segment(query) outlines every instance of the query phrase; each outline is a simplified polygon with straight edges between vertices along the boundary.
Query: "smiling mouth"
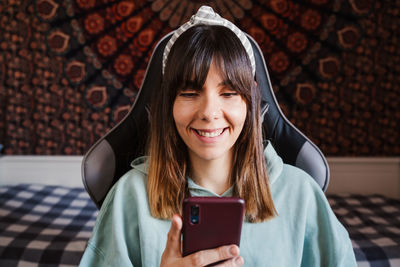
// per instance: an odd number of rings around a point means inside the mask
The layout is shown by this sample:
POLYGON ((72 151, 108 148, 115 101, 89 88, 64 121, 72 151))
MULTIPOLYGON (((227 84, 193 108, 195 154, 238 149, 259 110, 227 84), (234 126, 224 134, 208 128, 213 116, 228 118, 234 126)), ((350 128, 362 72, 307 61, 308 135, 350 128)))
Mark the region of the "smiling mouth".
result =
POLYGON ((206 137, 211 138, 220 136, 227 128, 220 128, 222 129, 211 130, 213 131, 208 131, 193 129, 197 134, 203 137, 206 137))

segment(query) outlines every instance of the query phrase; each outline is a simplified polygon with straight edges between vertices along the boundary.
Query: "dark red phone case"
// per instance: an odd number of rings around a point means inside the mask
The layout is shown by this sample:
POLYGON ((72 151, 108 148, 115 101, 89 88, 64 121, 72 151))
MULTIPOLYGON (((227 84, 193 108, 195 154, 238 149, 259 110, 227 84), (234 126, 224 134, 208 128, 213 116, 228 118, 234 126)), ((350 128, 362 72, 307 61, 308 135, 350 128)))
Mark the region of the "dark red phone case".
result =
POLYGON ((190 197, 185 199, 183 205, 183 256, 191 254, 197 251, 219 247, 219 246, 235 244, 239 247, 240 241, 242 224, 244 216, 244 200, 236 197, 190 197), (191 207, 195 205, 199 206, 199 220, 198 224, 193 224, 190 219, 191 215, 191 207))

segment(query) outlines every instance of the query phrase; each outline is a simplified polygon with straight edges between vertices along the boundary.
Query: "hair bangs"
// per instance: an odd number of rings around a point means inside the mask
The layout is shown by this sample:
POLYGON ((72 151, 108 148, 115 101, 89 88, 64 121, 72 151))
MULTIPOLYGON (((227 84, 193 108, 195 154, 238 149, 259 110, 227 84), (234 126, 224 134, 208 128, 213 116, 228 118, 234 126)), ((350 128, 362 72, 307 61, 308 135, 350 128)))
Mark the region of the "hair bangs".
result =
POLYGON ((212 60, 213 60, 214 49, 213 41, 206 35, 205 35, 195 27, 193 27, 182 34, 176 42, 171 50, 170 55, 167 61, 166 70, 167 75, 163 75, 168 77, 169 88, 174 88, 175 97, 179 91, 190 87, 191 89, 200 90, 203 86, 206 80, 212 60))
POLYGON ((175 97, 179 91, 190 87, 191 89, 200 90, 203 86, 207 77, 210 66, 214 59, 217 68, 221 71, 222 77, 229 85, 234 90, 238 91, 241 95, 245 96, 246 100, 250 101, 251 90, 253 79, 251 63, 248 55, 240 40, 231 30, 223 26, 216 26, 210 27, 204 26, 202 27, 193 27, 189 29, 180 36, 172 48, 167 61, 165 77, 169 77, 170 84, 166 87, 174 88, 175 97))
POLYGON ((177 82, 179 82, 178 89, 180 90, 184 90, 188 88, 196 90, 201 90, 203 87, 207 77, 213 59, 213 55, 209 49, 203 49, 195 48, 193 55, 188 56, 187 61, 187 67, 182 71, 183 75, 181 75, 181 80, 177 82))
POLYGON ((214 56, 215 64, 220 70, 223 78, 230 86, 234 90, 241 94, 247 101, 249 105, 251 98, 251 89, 254 83, 252 72, 251 62, 245 49, 239 39, 228 29, 222 26, 218 34, 222 37, 216 42, 217 49, 215 49, 214 56))

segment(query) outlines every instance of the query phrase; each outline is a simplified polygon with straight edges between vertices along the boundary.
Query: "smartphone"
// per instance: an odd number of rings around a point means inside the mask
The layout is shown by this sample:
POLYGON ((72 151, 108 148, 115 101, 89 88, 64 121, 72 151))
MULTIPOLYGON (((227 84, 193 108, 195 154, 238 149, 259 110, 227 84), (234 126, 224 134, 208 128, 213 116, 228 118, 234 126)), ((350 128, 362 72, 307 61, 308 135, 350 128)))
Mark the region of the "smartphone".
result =
POLYGON ((183 205, 183 227, 182 231, 183 237, 182 254, 185 256, 201 250, 216 248, 225 245, 235 244, 239 247, 240 243, 241 232, 244 215, 244 200, 237 197, 189 197, 184 200, 183 205))

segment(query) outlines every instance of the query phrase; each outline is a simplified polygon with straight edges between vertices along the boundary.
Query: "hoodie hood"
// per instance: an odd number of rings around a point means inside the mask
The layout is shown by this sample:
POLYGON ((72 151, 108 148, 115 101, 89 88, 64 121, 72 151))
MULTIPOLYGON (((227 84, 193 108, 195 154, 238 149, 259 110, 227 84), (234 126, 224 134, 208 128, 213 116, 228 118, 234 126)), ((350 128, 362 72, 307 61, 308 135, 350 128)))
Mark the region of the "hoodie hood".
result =
POLYGON ((269 176, 270 184, 273 185, 274 183, 278 178, 281 174, 283 169, 283 161, 282 159, 277 153, 270 142, 268 140, 268 144, 264 150, 264 155, 266 160, 267 170, 269 176))

